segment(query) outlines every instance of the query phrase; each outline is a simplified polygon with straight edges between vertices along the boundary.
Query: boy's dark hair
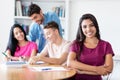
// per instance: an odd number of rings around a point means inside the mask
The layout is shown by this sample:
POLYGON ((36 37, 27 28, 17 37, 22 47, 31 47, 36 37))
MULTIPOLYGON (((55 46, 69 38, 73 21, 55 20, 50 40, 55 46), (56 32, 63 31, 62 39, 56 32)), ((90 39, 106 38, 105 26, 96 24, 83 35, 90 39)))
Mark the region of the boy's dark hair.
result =
POLYGON ((28 9, 28 16, 30 16, 34 14, 34 13, 39 14, 40 14, 40 12, 41 8, 37 5, 35 4, 31 4, 28 9))
POLYGON ((52 28, 53 29, 57 29, 59 32, 59 27, 57 23, 54 21, 52 21, 48 23, 44 26, 44 29, 52 28))

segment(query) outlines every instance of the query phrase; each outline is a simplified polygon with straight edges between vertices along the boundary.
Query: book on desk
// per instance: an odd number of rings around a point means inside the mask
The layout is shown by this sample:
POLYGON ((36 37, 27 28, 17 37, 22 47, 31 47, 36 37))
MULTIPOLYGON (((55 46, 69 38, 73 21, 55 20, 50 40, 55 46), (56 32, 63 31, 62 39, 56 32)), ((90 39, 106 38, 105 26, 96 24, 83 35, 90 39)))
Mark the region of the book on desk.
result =
MULTIPOLYGON (((26 61, 6 61, 8 62, 4 62, 3 65, 5 67, 28 67, 26 66, 30 64, 26 61)), ((39 61, 35 63, 35 65, 39 65, 45 63, 43 61, 39 61)))
POLYGON ((27 62, 23 61, 6 61, 8 62, 4 62, 3 65, 3 66, 8 67, 25 67, 27 64, 27 62))

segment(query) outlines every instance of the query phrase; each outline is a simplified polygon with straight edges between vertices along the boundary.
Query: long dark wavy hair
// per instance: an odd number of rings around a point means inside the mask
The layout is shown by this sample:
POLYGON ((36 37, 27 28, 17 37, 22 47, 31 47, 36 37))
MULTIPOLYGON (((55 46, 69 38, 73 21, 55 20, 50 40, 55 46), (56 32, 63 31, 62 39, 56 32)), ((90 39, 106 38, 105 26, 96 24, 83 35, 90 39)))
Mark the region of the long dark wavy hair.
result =
MULTIPOLYGON (((82 15, 82 16, 79 21, 79 25, 77 33, 76 38, 74 42, 78 44, 79 44, 80 48, 79 51, 81 53, 83 48, 83 44, 86 38, 86 37, 83 33, 82 29, 82 25, 81 25, 83 21, 83 20, 90 19, 93 23, 96 29, 96 35, 95 35, 100 41, 100 32, 99 28, 98 23, 94 15, 87 13, 89 14, 86 14, 82 15)), ((79 55, 80 57, 80 54, 79 55)))
POLYGON ((17 46, 19 50, 18 41, 14 36, 14 31, 13 33, 14 29, 14 28, 18 28, 21 29, 21 30, 24 34, 24 38, 27 42, 28 41, 26 35, 26 34, 24 30, 21 25, 17 24, 15 24, 11 27, 10 31, 9 38, 6 50, 8 50, 8 48, 11 52, 11 54, 13 57, 16 50, 17 46))

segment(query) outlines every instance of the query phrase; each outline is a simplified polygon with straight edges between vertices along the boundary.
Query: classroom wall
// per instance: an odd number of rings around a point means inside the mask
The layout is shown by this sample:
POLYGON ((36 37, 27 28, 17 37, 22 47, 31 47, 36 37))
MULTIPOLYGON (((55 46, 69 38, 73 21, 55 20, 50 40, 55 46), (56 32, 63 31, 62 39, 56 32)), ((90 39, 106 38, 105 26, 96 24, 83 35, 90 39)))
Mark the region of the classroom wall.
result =
MULTIPOLYGON (((69 14, 70 18, 69 27, 69 37, 68 37, 71 41, 75 39, 76 34, 78 26, 79 20, 82 14, 87 13, 91 13, 95 15, 98 21, 100 27, 101 35, 102 39, 109 41, 112 45, 113 48, 116 55, 120 55, 120 49, 119 45, 120 37, 119 38, 120 30, 119 32, 120 28, 119 26, 120 20, 120 1, 118 0, 71 0, 69 10, 70 11, 69 14)), ((8 40, 9 32, 10 28, 13 23, 14 9, 14 5, 10 5, 13 4, 14 4, 14 0, 3 0, 0 4, 0 11, 1 9, 0 16, 0 32, 0 58, 1 60, 1 56, 4 57, 1 54, 1 52, 5 50, 8 40)))
POLYGON ((14 0, 2 0, 1 4, 0 2, 0 63, 3 59, 3 54, 2 56, 1 52, 5 50, 6 46, 8 41, 9 31, 10 28, 13 23, 14 8, 14 5, 10 5, 14 3, 14 0))
POLYGON ((119 35, 120 33, 120 24, 119 26, 120 20, 119 21, 120 17, 120 1, 118 0, 75 0, 73 1, 71 0, 70 7, 70 17, 71 15, 70 22, 70 32, 69 37, 70 35, 69 39, 72 40, 74 40, 76 35, 77 30, 79 21, 79 19, 83 14, 87 13, 91 13, 97 17, 95 18, 97 18, 100 29, 101 38, 110 42, 111 43, 113 48, 116 55, 120 55, 120 43, 119 45, 120 39, 119 35))

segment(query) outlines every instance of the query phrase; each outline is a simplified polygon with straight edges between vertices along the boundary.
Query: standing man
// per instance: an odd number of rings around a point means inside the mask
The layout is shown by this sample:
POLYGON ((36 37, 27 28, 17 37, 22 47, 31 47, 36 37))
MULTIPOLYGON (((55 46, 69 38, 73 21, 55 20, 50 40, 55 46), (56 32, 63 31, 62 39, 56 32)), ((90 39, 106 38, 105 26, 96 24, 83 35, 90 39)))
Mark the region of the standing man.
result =
POLYGON ((44 29, 40 26, 42 25, 45 26, 48 22, 55 21, 59 26, 59 30, 61 37, 62 35, 62 28, 60 22, 60 20, 56 13, 52 12, 43 13, 41 9, 38 5, 34 4, 31 4, 29 7, 28 11, 28 15, 31 19, 32 21, 33 19, 33 23, 30 25, 29 36, 30 40, 36 42, 37 39, 38 41, 38 52, 42 52, 40 51, 44 48, 46 41, 44 37, 43 30, 44 29))

